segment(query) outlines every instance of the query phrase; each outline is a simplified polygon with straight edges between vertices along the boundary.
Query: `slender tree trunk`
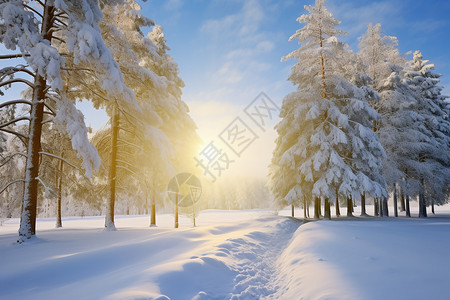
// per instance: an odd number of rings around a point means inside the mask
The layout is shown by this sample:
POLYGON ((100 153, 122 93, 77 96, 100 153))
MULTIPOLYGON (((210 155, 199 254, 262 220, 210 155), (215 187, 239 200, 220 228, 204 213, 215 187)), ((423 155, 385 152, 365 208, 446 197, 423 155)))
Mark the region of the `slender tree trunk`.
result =
POLYGON ((310 201, 306 200, 307 202, 307 217, 310 218, 310 201))
POLYGON ((409 195, 406 195, 405 199, 406 211, 406 215, 407 217, 411 217, 410 210, 410 200, 409 195))
POLYGON ((434 198, 432 198, 431 201, 431 206, 432 214, 435 214, 434 203, 434 198))
POLYGON ((337 192, 336 194, 336 198, 335 200, 336 206, 335 210, 336 208, 336 216, 339 217, 340 215, 339 199, 337 192))
POLYGON ((347 215, 348 217, 352 217, 353 215, 352 211, 353 207, 353 202, 351 197, 347 196, 347 215))
POLYGON ((317 196, 314 201, 314 218, 316 219, 320 219, 320 211, 319 213, 320 202, 319 202, 320 200, 317 196))
POLYGON ((322 206, 321 202, 321 198, 318 198, 318 211, 319 217, 323 217, 322 213, 322 209, 321 204, 322 206))
POLYGON ((361 216, 367 216, 366 209, 366 203, 365 203, 366 201, 365 192, 361 194, 361 216))
POLYGON ((175 214, 175 226, 173 227, 177 228, 179 227, 178 214, 178 193, 176 193, 175 214))
MULTIPOLYGON (((57 209, 56 228, 58 228, 62 227, 62 214, 61 210, 62 200, 62 191, 63 171, 63 162, 61 159, 59 162, 59 171, 57 172, 58 176, 58 190, 57 209)), ((65 157, 64 156, 64 152, 61 152, 61 158, 65 157)))
POLYGON ((374 216, 379 216, 379 210, 378 199, 376 198, 373 199, 374 205, 374 216))
POLYGON ((325 198, 324 207, 324 218, 326 218, 330 220, 331 218, 331 210, 330 203, 328 199, 329 198, 325 198))
POLYGON ((156 226, 156 206, 154 201, 152 198, 151 209, 151 226, 156 226))
POLYGON ((383 217, 383 200, 379 198, 378 200, 377 198, 378 208, 379 216, 382 217, 383 217))
POLYGON ((192 209, 193 219, 193 227, 196 227, 195 212, 195 205, 192 205, 192 209))
POLYGON ((397 200, 397 190, 396 185, 394 182, 393 189, 393 194, 394 210, 394 216, 397 217, 398 217, 398 213, 397 200))
MULTIPOLYGON (((18 242, 20 243, 36 234, 37 196, 38 198, 38 185, 39 167, 40 163, 39 159, 41 148, 41 140, 42 126, 44 107, 44 102, 46 95, 46 81, 42 76, 37 73, 34 79, 34 85, 29 128, 27 151, 27 160, 25 174, 25 183, 21 217, 19 231, 19 237, 18 242)), ((43 38, 51 43, 52 35, 52 31, 50 30, 53 25, 54 7, 47 5, 44 8, 41 30, 41 34, 43 38)))
POLYGON ((400 190, 401 196, 400 200, 401 199, 400 211, 404 211, 406 210, 405 203, 405 197, 403 192, 401 188, 400 190))
POLYGON ((388 199, 387 197, 383 197, 382 202, 382 204, 383 216, 387 217, 389 216, 388 203, 388 199))
POLYGON ((304 197, 303 200, 303 205, 304 219, 308 218, 307 217, 307 204, 306 197, 304 197))
POLYGON ((117 148, 117 144, 119 129, 119 113, 118 108, 114 104, 111 126, 111 154, 109 174, 109 178, 110 196, 108 204, 107 213, 105 219, 105 230, 115 230, 114 217, 114 213, 116 190, 116 176, 117 168, 116 170, 117 148))
POLYGON ((294 217, 294 213, 295 207, 294 209, 294 204, 291 204, 291 216, 294 217))

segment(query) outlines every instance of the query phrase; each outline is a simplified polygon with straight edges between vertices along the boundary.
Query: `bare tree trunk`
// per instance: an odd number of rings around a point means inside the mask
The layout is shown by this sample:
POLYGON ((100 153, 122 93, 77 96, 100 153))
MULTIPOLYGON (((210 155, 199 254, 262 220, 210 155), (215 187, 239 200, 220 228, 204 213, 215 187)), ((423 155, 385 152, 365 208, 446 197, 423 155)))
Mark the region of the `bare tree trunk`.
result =
POLYGON ((405 199, 406 209, 406 215, 407 217, 411 217, 410 210, 410 200, 409 195, 406 195, 405 199))
POLYGON ((173 227, 177 228, 179 227, 178 212, 178 193, 176 193, 175 209, 175 226, 173 227))
POLYGON ((352 209, 353 211, 353 202, 351 197, 347 196, 347 216, 349 217, 353 216, 352 209))
POLYGON ((316 219, 320 219, 320 211, 319 213, 320 202, 319 202, 320 200, 317 196, 314 201, 314 218, 316 219))
POLYGON ((379 198, 378 200, 377 198, 378 208, 379 216, 382 217, 383 217, 383 212, 384 214, 383 207, 383 200, 379 198))
POLYGON ((394 216, 397 217, 398 217, 398 213, 397 200, 397 188, 395 183, 394 182, 393 189, 393 194, 394 210, 394 216))
POLYGON ((307 217, 307 204, 306 197, 303 197, 303 210, 304 214, 302 215, 304 215, 304 219, 308 218, 307 217))
POLYGON ((319 217, 323 217, 322 212, 321 202, 321 198, 318 198, 318 211, 319 217))
POLYGON ((109 178, 110 195, 107 209, 107 213, 105 219, 105 230, 115 230, 114 217, 114 213, 116 190, 116 174, 117 170, 116 168, 117 148, 117 144, 119 129, 119 115, 118 108, 114 104, 111 126, 111 154, 109 174, 109 178))
POLYGON ((382 202, 382 204, 383 216, 387 217, 389 216, 388 203, 388 199, 387 197, 383 197, 382 202))
POLYGON ((379 216, 379 210, 378 199, 376 198, 373 199, 374 205, 374 216, 379 216))
POLYGON ((331 219, 331 211, 330 204, 328 198, 325 198, 324 209, 324 218, 331 219))
MULTIPOLYGON (((41 148, 41 140, 42 126, 44 107, 44 100, 46 96, 46 79, 37 73, 34 79, 33 99, 32 99, 27 150, 27 159, 25 175, 25 183, 21 217, 19 231, 19 237, 18 242, 20 243, 36 234, 37 199, 38 195, 38 185, 39 167, 40 163, 39 159, 41 148)), ((50 30, 53 25, 54 7, 47 5, 44 8, 41 30, 41 34, 43 38, 51 43, 52 35, 52 31, 50 30)))
POLYGON ((435 214, 434 203, 434 198, 432 198, 431 201, 431 206, 432 214, 435 214))
POLYGON ((294 217, 294 204, 291 204, 291 216, 294 217))
MULTIPOLYGON (((63 171, 63 163, 64 163, 61 159, 59 162, 59 171, 57 172, 58 176, 58 192, 57 209, 56 228, 58 228, 62 227, 62 214, 61 210, 62 198, 62 191, 63 171)), ((61 152, 61 158, 64 158, 64 152, 61 152)))
POLYGON ((401 188, 400 190, 401 196, 400 200, 401 199, 400 211, 404 211, 406 210, 405 203, 405 197, 403 192, 401 188))
POLYGON ((156 226, 156 206, 154 201, 152 198, 151 211, 151 226, 156 226))
POLYGON ((310 204, 311 201, 306 200, 307 202, 307 217, 310 218, 310 206, 311 202, 310 204))
POLYGON ((361 194, 361 216, 367 216, 366 209, 366 203, 365 203, 366 201, 365 192, 361 194))
POLYGON ((336 205, 335 211, 336 209, 336 216, 339 217, 340 215, 339 199, 337 192, 336 193, 336 197, 335 201, 336 205))

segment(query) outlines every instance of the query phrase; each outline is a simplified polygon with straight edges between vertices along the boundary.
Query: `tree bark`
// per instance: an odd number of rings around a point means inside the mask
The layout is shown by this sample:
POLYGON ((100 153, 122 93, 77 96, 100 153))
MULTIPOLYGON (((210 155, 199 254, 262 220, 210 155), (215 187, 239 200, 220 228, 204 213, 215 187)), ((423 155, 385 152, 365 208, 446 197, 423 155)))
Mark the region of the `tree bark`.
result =
POLYGON ((319 202, 320 200, 317 196, 314 201, 314 218, 316 219, 320 219, 320 211, 319 213, 320 202, 319 202))
MULTIPOLYGON (((39 167, 40 163, 39 159, 41 148, 41 138, 44 107, 44 102, 46 95, 46 79, 37 73, 34 79, 34 85, 29 128, 27 151, 27 160, 25 174, 25 183, 21 217, 19 231, 19 237, 18 242, 22 242, 36 234, 37 199, 38 195, 38 185, 39 167)), ((41 34, 43 38, 51 43, 52 33, 50 30, 53 24, 54 7, 46 5, 44 8, 41 30, 41 34)))
POLYGON ((324 216, 322 214, 321 199, 319 198, 318 198, 318 211, 319 217, 320 217, 324 216))
POLYGON ((329 198, 325 198, 324 209, 324 218, 326 218, 330 220, 331 218, 331 212, 330 203, 328 199, 329 198))
POLYGON ((116 181, 117 165, 116 161, 117 157, 117 146, 119 127, 119 114, 118 109, 114 103, 112 120, 111 125, 111 154, 109 174, 109 179, 110 195, 107 209, 107 213, 105 219, 105 230, 115 230, 114 217, 114 213, 116 190, 116 181))
POLYGON ((431 199, 431 206, 432 214, 435 214, 434 203, 434 199, 435 198, 431 199))
POLYGON ((295 207, 294 209, 294 204, 291 204, 291 216, 294 217, 294 213, 295 207))
POLYGON ((307 217, 307 204, 306 197, 304 197, 303 200, 303 210, 304 214, 302 215, 304 215, 304 219, 308 218, 307 217))
MULTIPOLYGON (((62 198, 62 191, 63 171, 63 163, 64 163, 61 159, 59 162, 59 169, 57 173, 58 175, 58 190, 57 209, 56 228, 58 228, 62 227, 62 214, 61 210, 62 198)), ((61 152, 61 158, 64 158, 64 152, 61 152)))
POLYGON ((411 217, 410 210, 410 200, 409 195, 406 195, 405 199, 406 209, 406 215, 407 217, 411 217))
POLYGON ((367 216, 366 209, 366 201, 365 192, 361 194, 361 216, 367 216))
POLYGON ((338 217, 340 216, 340 212, 339 201, 338 195, 336 192, 336 197, 335 202, 336 206, 335 211, 336 209, 336 216, 338 217))
POLYGON ((401 194, 401 200, 400 211, 404 211, 406 210, 405 203, 405 197, 403 192, 401 188, 400 192, 401 194))
POLYGON ((394 216, 397 217, 398 217, 398 213, 397 200, 397 190, 396 185, 394 182, 393 189, 393 194, 394 210, 394 216))
POLYGON ((388 199, 387 197, 383 197, 382 202, 382 204, 383 216, 388 217, 389 215, 388 203, 388 199))
POLYGON ((378 199, 376 198, 373 199, 374 205, 374 216, 379 216, 379 210, 378 199))
POLYGON ((352 217, 353 215, 352 211, 353 209, 353 202, 351 197, 347 196, 347 215, 348 217, 352 217))

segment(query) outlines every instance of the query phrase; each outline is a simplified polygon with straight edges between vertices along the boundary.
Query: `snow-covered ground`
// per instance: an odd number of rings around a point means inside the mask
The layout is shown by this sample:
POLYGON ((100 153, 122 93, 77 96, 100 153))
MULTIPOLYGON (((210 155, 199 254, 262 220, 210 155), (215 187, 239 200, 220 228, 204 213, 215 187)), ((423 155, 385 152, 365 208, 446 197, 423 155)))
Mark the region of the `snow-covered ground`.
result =
MULTIPOLYGON (((63 228, 54 229, 54 219, 39 219, 37 224, 38 238, 21 245, 16 245, 18 219, 6 220, 0 228, 0 299, 7 299, 268 299, 448 299, 450 232, 450 206, 437 208, 438 216, 424 220, 399 218, 310 222, 306 223, 287 217, 289 210, 282 211, 279 215, 267 210, 229 211, 210 210, 201 212, 196 228, 192 228, 190 218, 181 218, 181 228, 173 229, 173 215, 159 215, 157 219, 158 227, 148 227, 149 216, 119 216, 116 220, 117 232, 102 232, 103 221, 101 217, 63 218, 63 228)), ((301 217, 303 211, 299 210, 295 213, 301 217)))

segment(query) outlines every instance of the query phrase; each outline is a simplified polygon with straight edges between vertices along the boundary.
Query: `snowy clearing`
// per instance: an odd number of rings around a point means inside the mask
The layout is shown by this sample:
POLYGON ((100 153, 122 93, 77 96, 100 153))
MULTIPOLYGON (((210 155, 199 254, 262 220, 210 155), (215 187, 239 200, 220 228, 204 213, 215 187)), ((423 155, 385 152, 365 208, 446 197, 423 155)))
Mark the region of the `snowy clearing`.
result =
POLYGON ((116 221, 119 231, 106 233, 101 230, 104 221, 102 217, 68 218, 63 220, 63 228, 54 229, 54 219, 38 219, 38 238, 21 246, 14 243, 17 238, 18 219, 7 220, 0 228, 0 299, 60 299, 63 294, 65 299, 330 299, 446 299, 450 264, 448 259, 450 220, 442 217, 424 220, 387 218, 381 219, 310 222, 302 225, 301 221, 286 217, 289 211, 283 211, 278 215, 266 210, 230 211, 209 210, 201 212, 198 221, 199 227, 191 229, 191 219, 180 218, 182 229, 172 229, 173 215, 158 215, 158 227, 148 228, 149 216, 119 216, 116 221), (21 281, 28 282, 29 289, 18 288, 21 281))

